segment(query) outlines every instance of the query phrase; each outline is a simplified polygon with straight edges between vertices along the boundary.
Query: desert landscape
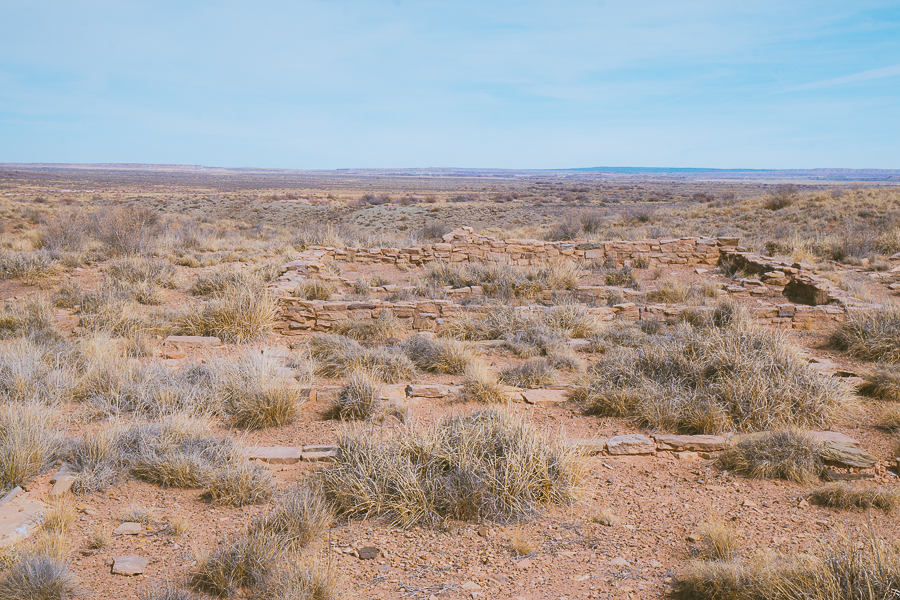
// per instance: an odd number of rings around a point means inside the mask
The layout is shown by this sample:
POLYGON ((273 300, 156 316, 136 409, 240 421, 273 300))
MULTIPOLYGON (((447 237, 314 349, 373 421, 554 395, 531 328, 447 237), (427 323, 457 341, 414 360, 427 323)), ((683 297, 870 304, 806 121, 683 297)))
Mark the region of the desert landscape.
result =
POLYGON ((310 600, 363 598, 572 600, 579 598, 792 599, 895 598, 900 591, 900 552, 896 539, 900 491, 900 173, 895 171, 509 170, 440 169, 304 171, 137 165, 52 165, 0 164, 0 600, 70 598, 180 600, 218 597, 310 600))

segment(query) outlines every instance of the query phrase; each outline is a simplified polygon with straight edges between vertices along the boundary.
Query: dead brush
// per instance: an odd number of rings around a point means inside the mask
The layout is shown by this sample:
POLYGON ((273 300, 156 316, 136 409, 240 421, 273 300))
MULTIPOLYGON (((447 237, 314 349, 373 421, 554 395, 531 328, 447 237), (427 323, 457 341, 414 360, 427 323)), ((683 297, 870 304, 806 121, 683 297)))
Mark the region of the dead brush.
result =
POLYGON ((159 230, 159 215, 150 209, 125 206, 99 209, 88 215, 88 230, 95 239, 102 243, 107 254, 111 256, 146 254, 150 253, 155 247, 159 230))
POLYGON ((713 519, 702 523, 698 530, 700 537, 699 545, 691 549, 692 556, 703 560, 729 561, 736 557, 741 537, 740 533, 720 519, 713 519))
POLYGON ((516 528, 509 537, 509 545, 510 549, 515 556, 520 557, 528 556, 537 551, 537 547, 531 538, 524 533, 520 528, 516 528))
POLYGON ((134 284, 144 283, 169 288, 175 288, 177 279, 177 272, 173 264, 163 259, 155 258, 123 258, 111 262, 105 269, 105 275, 112 280, 134 284))
POLYGON ((892 430, 900 430, 900 406, 894 405, 881 411, 881 416, 880 425, 885 428, 892 430))
POLYGON ((248 527, 248 535, 252 537, 270 535, 276 537, 280 545, 292 551, 300 550, 319 538, 332 522, 333 516, 331 509, 321 490, 309 483, 295 486, 276 498, 274 508, 254 519, 248 527))
POLYGON ((377 318, 369 320, 358 320, 348 319, 335 323, 331 330, 334 335, 341 335, 359 341, 382 341, 403 336, 406 332, 406 328, 389 310, 382 310, 377 318))
POLYGON ((811 492, 810 497, 814 503, 831 508, 842 509, 859 508, 866 509, 877 508, 889 512, 900 505, 900 490, 893 487, 886 487, 882 486, 857 489, 845 482, 833 482, 820 487, 811 492))
POLYGON ((328 561, 306 559, 303 563, 284 568, 275 574, 266 592, 266 600, 337 600, 341 599, 339 579, 333 565, 328 561))
POLYGON ((851 311, 846 320, 833 331, 830 338, 832 345, 838 349, 848 352, 851 356, 865 360, 879 361, 888 364, 900 364, 900 307, 890 306, 885 308, 851 311))
POLYGON ((588 370, 588 374, 582 378, 572 395, 596 412, 606 403, 604 398, 623 395, 637 400, 623 416, 630 416, 651 427, 680 431, 686 433, 716 433, 724 431, 755 431, 793 427, 826 427, 849 403, 848 389, 840 383, 820 377, 797 352, 783 332, 762 329, 747 320, 739 319, 719 327, 695 328, 685 325, 668 334, 647 337, 648 343, 635 348, 605 355, 588 370))
POLYGON ((693 282, 689 284, 673 279, 669 279, 662 281, 658 289, 646 292, 647 301, 670 304, 692 304, 701 303, 706 299, 716 298, 718 294, 718 289, 715 285, 704 282, 693 282))
POLYGON ((332 415, 342 420, 362 420, 370 418, 377 413, 381 400, 381 391, 378 375, 359 369, 351 372, 339 392, 332 408, 332 415))
POLYGON ((508 402, 509 398, 495 376, 486 368, 478 364, 472 364, 465 372, 459 395, 459 399, 464 402, 476 402, 484 404, 496 404, 508 402))
POLYGON ((859 389, 859 394, 882 400, 892 402, 900 402, 900 366, 894 365, 877 365, 875 370, 864 375, 864 383, 859 389))
POLYGON ((723 468, 749 477, 763 479, 783 479, 800 483, 808 483, 818 480, 824 464, 820 455, 821 445, 804 432, 797 430, 781 430, 751 435, 729 446, 720 458, 723 468))
POLYGON ((309 340, 310 355, 317 361, 316 373, 320 376, 328 378, 341 378, 356 370, 362 370, 377 374, 386 383, 395 383, 410 379, 416 375, 415 365, 403 354, 390 348, 379 347, 373 348, 364 348, 356 341, 343 336, 324 334, 314 334, 309 340))
POLYGON ((0 600, 66 600, 79 596, 80 586, 76 578, 68 569, 64 560, 34 552, 26 552, 19 555, 0 577, 0 600))
POLYGON ((46 408, 36 405, 25 405, 21 406, 7 405, 0 407, 0 489, 4 494, 12 488, 24 484, 51 466, 62 452, 62 441, 54 427, 52 414, 46 408))
POLYGON ((219 363, 214 367, 215 375, 214 389, 221 399, 226 413, 230 416, 234 425, 241 428, 252 430, 286 425, 294 421, 299 406, 303 401, 298 386, 279 381, 276 375, 278 364, 273 360, 258 352, 249 352, 236 360, 219 363))
POLYGON ((546 358, 533 358, 522 364, 504 369, 500 372, 500 381, 508 385, 524 388, 540 388, 552 384, 556 377, 556 371, 546 358))
POLYGON ((262 534, 251 536, 244 535, 221 544, 200 560, 190 575, 191 587, 214 596, 232 596, 241 588, 261 589, 284 559, 284 550, 273 535, 262 534))
POLYGON ((181 590, 170 584, 164 585, 154 585, 151 589, 142 591, 139 596, 140 600, 196 600, 196 596, 188 590, 181 590))
POLYGON ((0 310, 0 339, 6 339, 21 336, 41 337, 51 339, 59 337, 53 320, 53 311, 49 302, 44 297, 22 302, 6 302, 0 310))
POLYGON ((208 481, 206 495, 210 500, 219 504, 237 507, 268 502, 274 494, 274 482, 271 476, 262 466, 234 462, 216 472, 214 477, 208 481))
POLYGON ((462 374, 471 365, 476 352, 471 345, 457 340, 427 337, 422 335, 413 335, 402 346, 403 351, 419 368, 427 372, 452 374, 457 375, 462 374))
POLYGON ((363 428, 346 432, 340 442, 341 451, 338 460, 331 468, 321 471, 323 489, 337 512, 351 518, 382 517, 403 527, 419 524, 436 524, 447 519, 509 521, 530 517, 546 504, 565 504, 573 499, 581 476, 580 460, 572 449, 539 435, 530 424, 498 410, 485 410, 461 416, 447 418, 422 431, 409 427, 380 440, 372 430, 363 428))
POLYGON ((35 341, 29 338, 21 338, 13 341, 0 350, 0 399, 12 403, 40 403, 52 405, 71 398, 74 382, 77 378, 77 374, 65 361, 58 349, 35 341))
POLYGON ((277 313, 277 303, 264 286, 256 286, 249 283, 230 286, 224 290, 221 296, 208 301, 201 306, 186 310, 180 316, 178 325, 183 334, 191 335, 214 336, 228 343, 245 343, 260 340, 271 332, 275 324, 277 313))
POLYGON ((30 284, 35 282, 54 273, 59 269, 59 265, 48 250, 23 251, 0 249, 0 279, 21 279, 30 284))
POLYGON ((601 329, 601 324, 598 318, 589 312, 585 306, 573 303, 564 303, 552 307, 546 317, 545 321, 550 328, 560 332, 567 337, 580 339, 589 338, 597 333, 601 329))
POLYGON ((301 283, 297 291, 297 297, 307 300, 328 300, 335 292, 335 287, 325 281, 318 279, 307 279, 301 283))
POLYGON ((263 287, 266 283, 253 272, 245 270, 239 270, 229 266, 202 273, 191 284, 190 291, 191 295, 211 298, 224 296, 228 290, 251 286, 263 287))

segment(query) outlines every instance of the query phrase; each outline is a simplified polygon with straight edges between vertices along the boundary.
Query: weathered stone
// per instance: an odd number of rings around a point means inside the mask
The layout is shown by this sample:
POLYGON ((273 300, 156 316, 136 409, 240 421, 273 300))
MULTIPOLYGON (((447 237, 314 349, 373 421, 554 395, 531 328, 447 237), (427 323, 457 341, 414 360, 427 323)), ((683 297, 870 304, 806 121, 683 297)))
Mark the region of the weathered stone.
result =
POLYGON ((362 560, 371 560, 377 558, 381 556, 381 552, 379 548, 372 546, 366 546, 357 549, 357 556, 362 560))
POLYGON ((113 534, 118 535, 137 535, 141 533, 142 529, 141 523, 133 522, 122 522, 113 532, 113 534))
POLYGON ((821 453, 822 458, 826 463, 844 467, 867 468, 873 468, 878 461, 876 457, 850 444, 840 442, 828 441, 823 444, 823 449, 821 453))
POLYGON ((252 460, 257 460, 273 464, 294 464, 302 461, 303 447, 297 446, 275 446, 273 447, 255 447, 247 449, 247 457, 252 460))
POLYGON ((605 438, 589 438, 585 439, 575 439, 569 440, 569 444, 575 447, 580 454, 587 455, 594 455, 603 453, 606 447, 608 440, 605 438))
POLYGON ((221 341, 218 337, 206 336, 169 336, 165 339, 165 343, 179 346, 200 347, 218 346, 221 345, 221 341))
POLYGON ((23 493, 23 489, 18 485, 4 495, 0 500, 0 505, 2 505, 12 501, 22 493, 23 493))
POLYGON ((114 559, 111 573, 128 576, 132 576, 142 574, 145 570, 149 563, 149 559, 136 555, 126 555, 114 559))
POLYGON ((609 439, 607 443, 607 450, 610 454, 617 455, 628 455, 651 454, 656 451, 656 443, 648 437, 642 434, 627 434, 629 435, 614 436, 609 439))
POLYGON ((559 403, 567 400, 567 391, 554 389, 527 389, 521 392, 522 396, 527 403, 532 404, 559 403))
POLYGON ((814 306, 827 304, 829 300, 829 296, 828 291, 819 287, 815 283, 799 278, 792 278, 785 287, 782 294, 787 298, 796 303, 814 306))
POLYGON ((702 451, 711 452, 723 450, 728 441, 724 437, 712 435, 682 435, 661 434, 653 436, 659 450, 688 451, 702 451))
POLYGON ((442 398, 448 395, 449 393, 448 387, 443 385, 421 384, 410 384, 406 389, 407 395, 411 397, 442 398))
POLYGON ((339 453, 339 448, 335 446, 319 445, 303 446, 302 459, 305 462, 335 462, 339 453))
POLYGON ((838 432, 830 431, 808 431, 806 433, 816 441, 824 443, 827 442, 838 442, 848 444, 854 446, 859 446, 860 442, 853 438, 838 432))
POLYGON ((42 526, 45 518, 45 512, 42 504, 29 498, 27 494, 21 494, 4 504, 0 506, 0 548, 5 548, 17 543, 29 537, 42 526))
POLYGON ((389 384, 381 386, 381 398, 389 401, 393 400, 394 401, 404 400, 408 397, 406 393, 407 385, 405 384, 389 384))
POLYGON ((58 498, 68 493, 75 481, 75 477, 70 475, 69 475, 56 478, 49 493, 49 498, 58 498))
POLYGON ((310 390, 310 401, 313 402, 328 404, 333 404, 338 398, 341 388, 337 387, 332 387, 328 388, 318 388, 310 390))

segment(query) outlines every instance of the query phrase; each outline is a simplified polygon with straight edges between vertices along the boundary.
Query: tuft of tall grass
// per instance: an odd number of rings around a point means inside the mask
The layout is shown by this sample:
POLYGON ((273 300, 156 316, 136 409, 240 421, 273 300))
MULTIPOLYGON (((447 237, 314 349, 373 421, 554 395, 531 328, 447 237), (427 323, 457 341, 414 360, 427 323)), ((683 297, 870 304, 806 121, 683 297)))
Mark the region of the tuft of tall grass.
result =
POLYGON ((376 413, 381 401, 381 390, 377 375, 361 369, 356 369, 349 374, 344 385, 339 392, 332 410, 336 417, 343 420, 363 420, 371 417, 376 413))
POLYGON ((420 335, 413 335, 402 346, 403 350, 408 357, 422 370, 435 373, 462 374, 471 365, 475 352, 471 345, 456 340, 428 337, 420 335))
POLYGON ((277 303, 264 286, 255 286, 251 282, 227 287, 220 296, 206 302, 201 306, 187 310, 180 316, 179 328, 186 335, 215 336, 228 343, 246 343, 260 340, 271 332, 275 324, 277 313, 277 303))
POLYGON ((900 492, 897 488, 880 486, 857 489, 845 482, 833 482, 813 490, 810 495, 812 501, 823 506, 840 509, 859 508, 865 509, 878 508, 889 512, 900 505, 900 492))
POLYGON ((0 578, 0 600, 67 600, 78 596, 80 589, 77 579, 69 570, 62 559, 34 552, 25 552, 17 557, 0 578))
POLYGON ((900 307, 890 306, 882 308, 852 311, 847 317, 846 321, 842 323, 832 332, 830 340, 834 347, 847 352, 856 358, 894 364, 900 363, 900 307))
POLYGON ((309 279, 302 282, 297 292, 297 296, 306 300, 328 300, 334 294, 335 290, 334 286, 325 281, 318 279, 309 279))
POLYGON ((354 340, 339 335, 315 334, 309 340, 310 355, 317 361, 317 375, 329 378, 341 378, 356 370, 363 370, 378 375, 385 383, 395 383, 413 378, 417 369, 407 356, 396 350, 382 347, 364 348, 354 340))
POLYGON ((504 403, 508 401, 508 396, 504 391, 503 387, 489 370, 478 364, 472 364, 465 372, 461 385, 459 399, 464 402, 477 402, 485 404, 493 404, 504 403))
POLYGON ((59 336, 54 324, 52 307, 45 298, 36 298, 23 302, 9 302, 4 304, 0 310, 0 339, 5 339, 22 336, 28 336, 49 339, 59 336))
POLYGON ((291 488, 276 498, 274 508, 256 517, 248 527, 248 536, 273 536, 278 539, 279 545, 294 551, 304 548, 320 537, 333 521, 333 515, 330 507, 321 490, 313 484, 305 483, 291 488))
POLYGON ((0 249, 0 279, 21 279, 30 284, 57 271, 59 265, 48 250, 23 251, 0 249))
POLYGON ((508 385, 525 388, 539 388, 552 384, 556 376, 556 371, 546 358, 533 358, 523 364, 506 368, 501 371, 500 376, 500 381, 508 385))
POLYGON ((542 436, 529 423, 498 410, 487 410, 448 418, 421 432, 409 427, 387 439, 377 439, 371 430, 348 431, 341 440, 339 458, 332 467, 321 472, 322 488, 338 512, 352 518, 383 517, 398 525, 409 526, 420 523, 436 523, 446 519, 511 521, 532 516, 545 504, 566 504, 574 498, 581 475, 580 461, 574 451, 542 436))
POLYGON ((61 454, 63 444, 53 425, 52 414, 45 407, 34 405, 8 405, 0 407, 0 491, 4 493, 18 485, 23 485, 49 467, 61 454))
POLYGON ((877 365, 874 371, 864 375, 864 382, 859 390, 860 394, 882 400, 893 402, 900 402, 900 366, 894 365, 877 365))
POLYGON ((808 483, 818 480, 824 465, 820 453, 821 445, 801 430, 780 430, 751 435, 729 446, 720 458, 723 467, 745 476, 762 479, 783 479, 800 483, 808 483))
POLYGON ((347 319, 334 324, 331 331, 336 335, 341 335, 355 340, 378 341, 383 341, 405 335, 406 327, 387 310, 383 310, 374 320, 357 320, 347 319))

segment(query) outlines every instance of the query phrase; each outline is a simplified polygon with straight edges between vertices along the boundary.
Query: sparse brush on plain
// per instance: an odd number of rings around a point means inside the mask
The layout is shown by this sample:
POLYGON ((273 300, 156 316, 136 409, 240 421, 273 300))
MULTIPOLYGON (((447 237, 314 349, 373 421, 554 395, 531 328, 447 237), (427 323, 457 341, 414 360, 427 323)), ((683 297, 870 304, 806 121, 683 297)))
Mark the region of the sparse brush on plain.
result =
POLYGON ((111 279, 135 284, 142 283, 147 283, 167 288, 174 288, 176 284, 177 272, 173 264, 163 259, 155 258, 123 258, 111 262, 106 266, 105 271, 106 276, 111 279))
POLYGON ((574 451, 537 433, 532 425, 499 410, 487 410, 448 418, 422 431, 409 427, 384 439, 377 439, 371 430, 352 430, 344 434, 338 460, 331 468, 321 471, 322 488, 338 512, 350 518, 383 517, 398 525, 433 524, 447 519, 512 521, 532 516, 545 504, 565 504, 573 499, 581 476, 580 462, 574 451))
POLYGON ((239 270, 232 267, 225 267, 199 274, 191 286, 190 291, 192 295, 210 298, 224 296, 228 290, 248 286, 264 287, 264 283, 253 271, 239 270))
POLYGON ((900 506, 900 488, 882 486, 876 487, 856 488, 845 482, 832 482, 813 490, 810 495, 811 500, 817 504, 831 508, 841 509, 860 508, 864 509, 877 508, 888 511, 900 506))
POLYGON ((36 405, 0 406, 0 490, 4 494, 12 488, 24 484, 51 466, 62 452, 62 440, 54 429, 52 417, 48 409, 36 405))
POLYGON ((52 299, 53 306, 61 308, 73 309, 80 305, 83 299, 85 292, 81 286, 76 282, 68 281, 58 288, 52 299))
POLYGON ((592 516, 591 520, 597 524, 609 527, 615 527, 619 525, 621 521, 617 515, 609 509, 601 509, 592 516))
POLYGON ((147 254, 153 250, 157 241, 159 216, 156 212, 146 208, 130 207, 125 206, 98 209, 88 216, 88 230, 98 241, 102 243, 107 253, 112 256, 147 254))
POLYGON ((308 279, 301 283, 297 291, 297 297, 307 300, 328 300, 334 294, 335 290, 334 286, 325 281, 318 279, 308 279))
POLYGON ((87 537, 87 546, 89 549, 98 550, 103 549, 109 546, 112 537, 106 532, 102 530, 92 530, 87 537))
POLYGON ((63 560, 38 553, 27 552, 20 555, 0 577, 0 600, 66 600, 78 596, 80 587, 75 577, 68 569, 63 560))
POLYGON ((382 347, 364 348, 356 341, 343 336, 327 334, 314 334, 309 340, 310 355, 317 361, 318 366, 316 371, 319 376, 330 378, 341 378, 356 370, 363 370, 376 374, 386 383, 395 383, 413 378, 417 372, 413 362, 404 354, 397 350, 382 347))
POLYGON ((473 313, 460 315, 448 321, 442 330, 442 335, 454 339, 475 341, 504 339, 509 349, 519 356, 526 357, 545 355, 559 351, 566 339, 568 332, 557 328, 560 324, 559 315, 549 311, 524 310, 508 307, 503 307, 483 314, 473 313))
POLYGON ((406 333, 406 328, 389 310, 382 310, 377 318, 369 320, 358 320, 348 319, 335 323, 331 330, 334 335, 341 335, 355 340, 382 341, 399 337, 406 333))
POLYGON ((525 388, 539 388, 552 384, 556 376, 556 371, 546 358, 533 358, 522 364, 504 369, 500 372, 500 381, 508 385, 525 388))
POLYGON ((627 266, 618 267, 616 264, 610 266, 604 265, 599 268, 603 275, 605 285, 610 286, 634 288, 638 286, 638 282, 631 267, 627 266))
POLYGON ((50 304, 45 298, 38 298, 22 302, 6 302, 0 310, 0 339, 6 339, 21 336, 43 337, 51 339, 58 336, 53 320, 53 312, 50 304))
POLYGON ((520 528, 516 528, 510 536, 509 541, 510 549, 516 557, 521 557, 530 555, 537 551, 537 547, 530 537, 524 532, 520 528))
POLYGON ((332 511, 322 492, 318 487, 309 483, 295 486, 277 497, 273 508, 254 519, 248 527, 248 536, 271 535, 278 539, 280 545, 294 551, 302 549, 321 536, 330 525, 333 519, 332 511))
POLYGON ((200 561, 191 574, 189 579, 193 588, 215 596, 231 596, 241 588, 258 589, 265 585, 274 571, 278 569, 284 557, 284 550, 272 535, 258 535, 250 536, 245 535, 222 543, 200 561))
POLYGON ((121 522, 127 522, 140 523, 144 525, 149 525, 156 519, 155 512, 151 509, 144 506, 133 504, 122 513, 121 518, 121 522))
POLYGON ((81 300, 79 325, 94 333, 104 333, 108 335, 130 337, 155 334, 164 335, 177 332, 177 326, 172 322, 179 316, 164 311, 144 312, 133 294, 123 294, 118 290, 106 287, 84 295, 81 300))
POLYGON ((344 385, 340 390, 335 401, 332 411, 336 418, 344 420, 362 420, 372 417, 378 410, 381 400, 381 390, 378 376, 365 370, 357 369, 349 374, 344 385))
POLYGON ((782 430, 751 435, 729 446, 720 458, 723 468, 749 477, 763 479, 783 479, 800 483, 808 483, 818 480, 822 470, 821 445, 807 434, 798 430, 782 430))
POLYGON ((434 373, 461 374, 471 365, 475 354, 474 348, 467 343, 451 339, 427 337, 422 335, 413 335, 402 346, 404 352, 415 363, 417 367, 425 371, 434 373))
POLYGON ((900 366, 896 365, 877 365, 875 370, 864 375, 864 383, 859 389, 860 394, 882 400, 893 402, 900 402, 900 366))
POLYGON ((544 290, 572 290, 583 275, 579 266, 567 260, 555 260, 543 266, 524 269, 505 263, 470 263, 463 265, 456 263, 432 263, 427 267, 424 279, 424 286, 448 286, 455 288, 477 286, 481 287, 485 295, 503 298, 532 298, 544 290))
POLYGON ((50 345, 39 343, 28 337, 15 340, 0 350, 0 400, 13 403, 30 403, 34 402, 52 405, 70 398, 77 375, 65 361, 58 349, 50 345))
POLYGON ((264 287, 250 284, 241 284, 227 287, 222 295, 206 302, 201 306, 187 310, 180 317, 179 327, 183 333, 189 335, 215 336, 227 343, 245 343, 260 340, 270 333, 274 326, 277 314, 277 303, 264 287))
POLYGON ((238 507, 266 502, 270 500, 274 493, 274 482, 270 474, 262 466, 243 463, 234 462, 216 472, 214 477, 207 484, 206 495, 214 502, 225 505, 238 507))
POLYGON ((465 372, 459 395, 460 400, 464 402, 477 402, 485 404, 491 404, 504 403, 508 401, 508 396, 495 376, 486 368, 478 364, 472 364, 465 372))
POLYGON ((572 397, 585 404, 587 410, 599 415, 628 416, 652 427, 691 433, 718 433, 724 431, 758 431, 788 427, 826 427, 849 401, 848 391, 841 383, 820 377, 797 352, 783 332, 763 329, 744 319, 737 319, 720 327, 694 328, 686 325, 670 334, 655 335, 639 347, 605 355, 591 367, 572 392, 572 397))
POLYGON ((178 515, 173 515, 166 518, 167 533, 174 536, 182 536, 190 530, 190 522, 185 517, 178 515))
POLYGON ((876 309, 851 311, 844 322, 839 325, 831 334, 830 341, 837 348, 845 351, 855 358, 893 364, 900 363, 900 307, 892 306, 876 309))
POLYGON ((339 590, 339 581, 335 570, 331 563, 319 560, 311 561, 307 558, 303 564, 298 564, 287 567, 275 574, 266 591, 265 600, 337 600, 341 597, 339 590))
POLYGON ((54 273, 58 268, 57 262, 48 250, 22 251, 0 249, 0 279, 21 279, 28 283, 33 283, 42 278, 54 273))

